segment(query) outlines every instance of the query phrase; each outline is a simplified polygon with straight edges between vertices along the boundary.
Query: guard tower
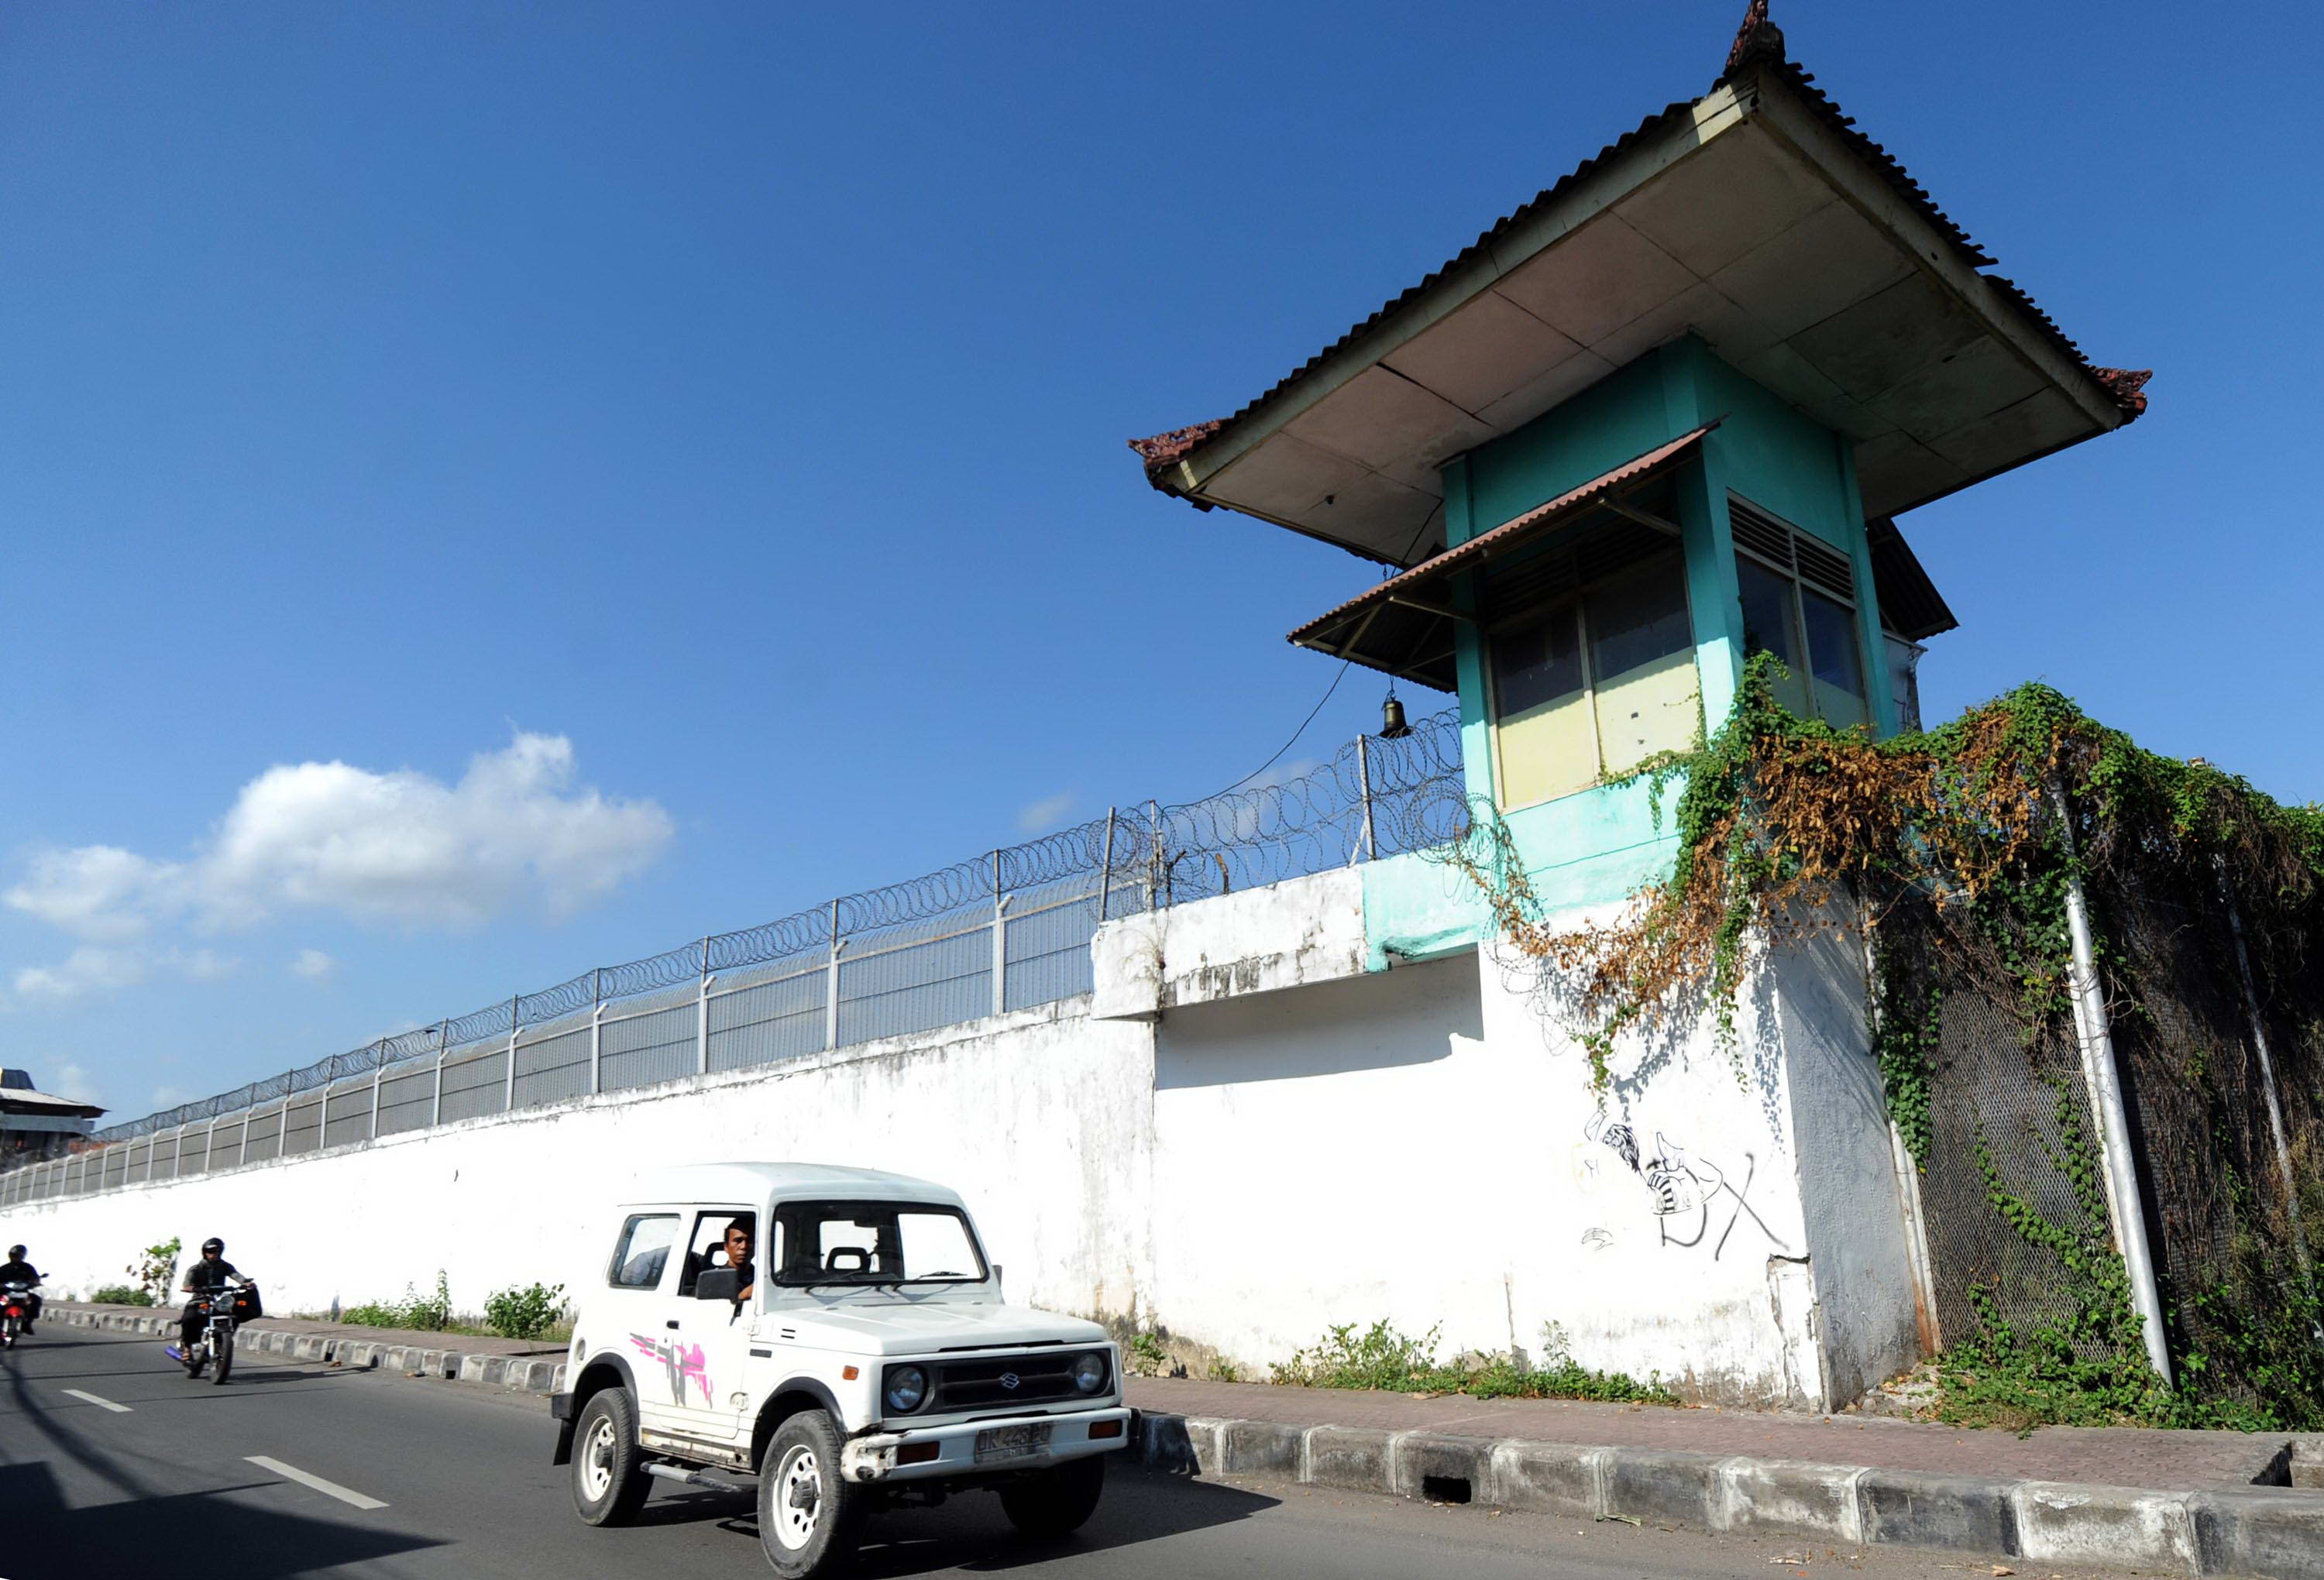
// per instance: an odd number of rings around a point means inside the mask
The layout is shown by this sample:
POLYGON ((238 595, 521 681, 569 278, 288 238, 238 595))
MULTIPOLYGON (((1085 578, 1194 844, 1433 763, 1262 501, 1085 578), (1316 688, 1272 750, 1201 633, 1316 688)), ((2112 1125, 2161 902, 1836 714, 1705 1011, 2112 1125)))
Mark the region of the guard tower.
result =
POLYGON ((1294 642, 1460 698, 1470 789, 1499 807, 1528 857, 1575 870, 1562 896, 1579 903, 1626 893, 1644 870, 1599 858, 1653 842, 1639 787, 1600 788, 1726 714, 1747 656, 1764 648, 1785 660, 1794 712, 1889 733, 1916 724, 1916 644, 1956 623, 1894 522, 1911 509, 2134 420, 2148 374, 2094 366, 1918 184, 1787 59, 1782 33, 1756 0, 1715 84, 1618 139, 1231 417, 1135 442, 1153 486, 1205 509, 1223 507, 1335 543, 1396 573, 1291 633, 1294 642))
MULTIPOLYGON (((1384 571, 1290 635, 1298 644, 1459 698, 1468 790, 1498 809, 1536 893, 1563 926, 1601 914, 1669 871, 1677 837, 1631 770, 1725 717, 1753 652, 1782 657, 1794 712, 1885 735, 1914 724, 1917 645, 1955 623, 1895 523, 1912 509, 2136 419, 2148 374, 2094 365, 1916 182, 1792 62, 1762 0, 1754 0, 1718 78, 1702 96, 1650 116, 1231 416, 1133 443, 1156 489, 1341 545, 1384 571)), ((1440 1079, 1464 1122, 1461 1190, 1478 1212, 1446 1224, 1443 1263, 1490 1270, 1495 1317, 1505 1300, 1511 1344, 1554 1320, 1584 1363, 1661 1374, 1698 1399, 1832 1409, 1918 1358, 1932 1339, 1914 1169, 1890 1129, 1867 1028, 1865 959, 1840 939, 1759 949, 1732 1049, 1702 1026, 1626 1048, 1609 1090, 1590 1090, 1570 1031, 1545 1011, 1542 964, 1498 956, 1492 922, 1447 867, 1406 855, 1363 868, 1364 931, 1370 969, 1477 948, 1483 1039, 1454 1038, 1440 1079)))

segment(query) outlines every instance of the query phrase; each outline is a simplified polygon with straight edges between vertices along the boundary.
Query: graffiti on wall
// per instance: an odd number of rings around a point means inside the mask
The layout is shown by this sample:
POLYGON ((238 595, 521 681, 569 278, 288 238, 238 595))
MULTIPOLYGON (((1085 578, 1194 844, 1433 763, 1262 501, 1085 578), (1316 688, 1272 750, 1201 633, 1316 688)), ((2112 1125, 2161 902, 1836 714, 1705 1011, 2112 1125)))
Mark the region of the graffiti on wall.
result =
POLYGON ((1661 1245, 1694 1248, 1710 1242, 1714 1261, 1722 1254, 1738 1224, 1747 1217, 1775 1246, 1790 1249, 1748 1200, 1757 1166, 1754 1153, 1742 1152, 1740 1171, 1724 1168, 1656 1130, 1651 1152, 1643 1148, 1632 1125, 1600 1111, 1583 1126, 1585 1138, 1612 1151, 1630 1174, 1644 1182, 1661 1245))

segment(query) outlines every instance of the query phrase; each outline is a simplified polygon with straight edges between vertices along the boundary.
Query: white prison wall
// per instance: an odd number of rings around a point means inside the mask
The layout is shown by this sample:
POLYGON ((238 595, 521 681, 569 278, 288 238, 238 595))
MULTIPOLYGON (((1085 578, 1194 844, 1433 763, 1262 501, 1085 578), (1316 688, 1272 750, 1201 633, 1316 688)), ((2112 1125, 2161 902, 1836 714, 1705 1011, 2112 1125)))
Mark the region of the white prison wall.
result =
POLYGON ((1876 1068, 1862 1032, 1863 965, 1843 947, 1794 949, 1755 964, 1738 1021, 1741 1074, 1707 1027, 1623 1050, 1604 1110, 1588 1089, 1583 1058, 1543 1005, 1535 964, 1486 949, 1368 972, 1357 876, 1335 871, 1109 923, 1093 944, 1094 994, 1052 1006, 760 1068, 680 1079, 152 1186, 9 1208, 0 1219, 64 1294, 117 1282, 141 1246, 220 1235, 278 1311, 319 1311, 430 1288, 440 1268, 462 1309, 512 1282, 581 1284, 603 1275, 614 1207, 639 1172, 696 1160, 770 1159, 863 1165, 937 1179, 968 1197, 1012 1299, 1167 1334, 1258 1373, 1341 1322, 1441 1328, 1445 1350, 1540 1350, 1545 1324, 1559 1325, 1578 1360, 1663 1378, 1702 1401, 1831 1408, 1916 1359, 1911 1278, 1876 1068))

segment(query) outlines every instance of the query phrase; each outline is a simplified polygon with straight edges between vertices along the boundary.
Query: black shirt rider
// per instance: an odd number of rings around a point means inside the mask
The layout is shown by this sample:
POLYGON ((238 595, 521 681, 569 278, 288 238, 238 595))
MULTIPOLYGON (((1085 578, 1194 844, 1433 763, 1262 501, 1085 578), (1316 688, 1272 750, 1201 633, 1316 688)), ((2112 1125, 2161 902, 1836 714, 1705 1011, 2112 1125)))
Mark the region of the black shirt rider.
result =
POLYGON ((189 1270, 184 1280, 184 1288, 192 1292, 205 1293, 226 1287, 228 1279, 240 1279, 237 1268, 221 1256, 215 1259, 206 1257, 197 1260, 189 1270))
POLYGON ((14 1283, 38 1284, 42 1281, 41 1274, 28 1263, 19 1258, 13 1258, 4 1263, 0 1263, 0 1284, 14 1283))

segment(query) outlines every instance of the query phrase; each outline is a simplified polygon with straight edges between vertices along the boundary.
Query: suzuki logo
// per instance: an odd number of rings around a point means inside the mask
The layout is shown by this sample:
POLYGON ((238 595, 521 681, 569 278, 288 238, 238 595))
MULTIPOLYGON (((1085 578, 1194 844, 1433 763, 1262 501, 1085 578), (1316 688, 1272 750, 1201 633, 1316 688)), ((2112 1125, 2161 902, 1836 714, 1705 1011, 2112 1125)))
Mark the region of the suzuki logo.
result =
POLYGON ((1012 1372, 1001 1373, 999 1379, 1000 1384, 1006 1390, 1014 1391, 1019 1387, 1020 1380, 1018 1374, 1012 1372))

